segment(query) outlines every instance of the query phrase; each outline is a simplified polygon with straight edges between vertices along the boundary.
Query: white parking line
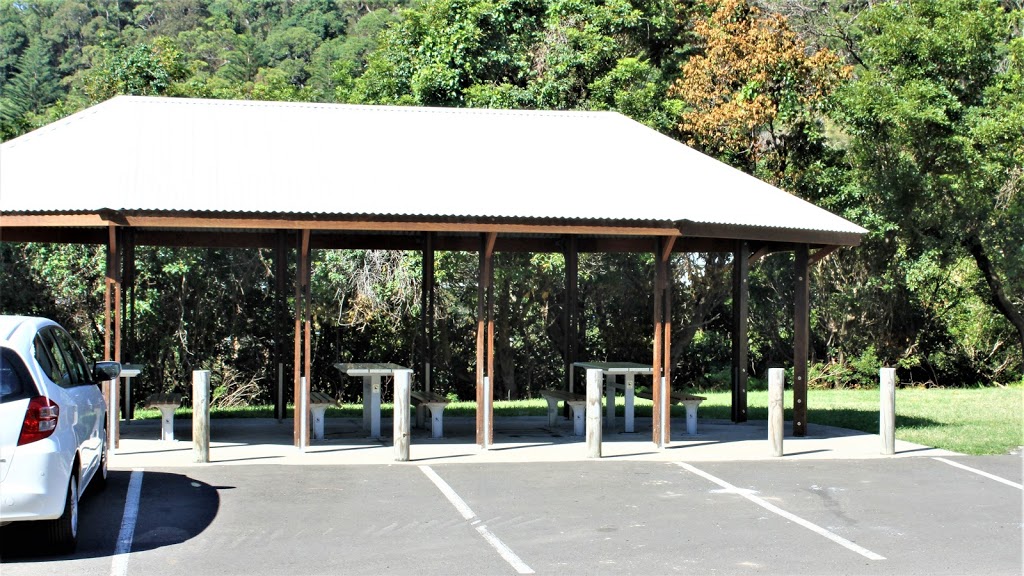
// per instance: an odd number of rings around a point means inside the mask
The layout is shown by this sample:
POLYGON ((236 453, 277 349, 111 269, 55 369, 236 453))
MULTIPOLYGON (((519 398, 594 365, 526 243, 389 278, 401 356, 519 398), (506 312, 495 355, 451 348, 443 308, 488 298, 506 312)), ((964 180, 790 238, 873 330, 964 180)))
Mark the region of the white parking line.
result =
POLYGON ((470 522, 486 541, 520 574, 533 574, 534 570, 527 565, 506 545, 483 525, 480 520, 468 506, 448 484, 428 466, 418 466, 423 472, 446 497, 466 520, 470 522))
POLYGON ((134 469, 130 477, 123 517, 111 570, 111 576, 126 576, 135 527, 138 516, 141 488, 144 469, 134 469))
POLYGON ((1024 485, 1011 481, 977 469, 969 467, 954 461, 939 457, 933 457, 933 459, 947 464, 982 476, 1021 490, 1024 490, 1024 485))
POLYGON ((727 482, 684 462, 676 462, 677 465, 722 487, 729 493, 734 493, 747 499, 762 507, 837 543, 846 548, 872 560, 885 560, 885 557, 864 548, 832 532, 782 509, 754 495, 748 490, 740 489, 727 482))

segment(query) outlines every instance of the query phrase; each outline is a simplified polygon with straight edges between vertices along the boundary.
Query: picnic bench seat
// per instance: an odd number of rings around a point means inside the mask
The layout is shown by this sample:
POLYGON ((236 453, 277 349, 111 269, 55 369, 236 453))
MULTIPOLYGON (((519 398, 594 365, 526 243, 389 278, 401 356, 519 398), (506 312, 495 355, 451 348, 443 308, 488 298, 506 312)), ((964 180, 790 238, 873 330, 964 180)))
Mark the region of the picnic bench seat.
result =
MULTIPOLYGON (((670 391, 669 396, 672 403, 680 403, 684 405, 686 410, 686 426, 687 434, 692 435, 696 434, 697 428, 697 409, 700 403, 707 399, 706 397, 698 396, 676 391, 670 391)), ((653 393, 650 390, 634 392, 637 397, 653 400, 653 393)))
POLYGON ((338 405, 336 399, 327 394, 322 392, 312 391, 310 394, 309 404, 310 414, 313 425, 313 439, 323 439, 325 436, 325 413, 327 408, 331 406, 338 405))
POLYGON ((174 415, 175 410, 180 406, 182 398, 182 394, 170 393, 150 394, 145 400, 145 408, 157 408, 161 413, 161 440, 168 441, 174 441, 174 431, 173 427, 174 415))
POLYGON ((563 402, 570 407, 574 427, 573 435, 578 436, 584 435, 584 421, 586 406, 586 395, 573 393, 563 390, 545 389, 540 391, 541 396, 547 401, 549 426, 553 428, 556 424, 558 408, 558 403, 563 402))
POLYGON ((411 402, 416 408, 416 423, 417 427, 425 427, 424 418, 424 412, 429 410, 431 422, 431 438, 443 438, 443 412, 449 401, 446 397, 436 393, 427 391, 410 391, 411 402))

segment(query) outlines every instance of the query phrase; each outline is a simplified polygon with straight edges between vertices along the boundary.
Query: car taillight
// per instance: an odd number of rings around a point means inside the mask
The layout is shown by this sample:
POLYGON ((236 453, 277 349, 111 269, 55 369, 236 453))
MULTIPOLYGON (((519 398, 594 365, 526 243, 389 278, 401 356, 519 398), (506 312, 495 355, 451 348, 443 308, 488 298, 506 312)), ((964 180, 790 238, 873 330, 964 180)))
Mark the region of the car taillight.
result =
POLYGON ((19 446, 27 444, 44 439, 52 435, 57 426, 60 411, 59 406, 47 397, 38 396, 31 399, 25 417, 18 442, 19 446))

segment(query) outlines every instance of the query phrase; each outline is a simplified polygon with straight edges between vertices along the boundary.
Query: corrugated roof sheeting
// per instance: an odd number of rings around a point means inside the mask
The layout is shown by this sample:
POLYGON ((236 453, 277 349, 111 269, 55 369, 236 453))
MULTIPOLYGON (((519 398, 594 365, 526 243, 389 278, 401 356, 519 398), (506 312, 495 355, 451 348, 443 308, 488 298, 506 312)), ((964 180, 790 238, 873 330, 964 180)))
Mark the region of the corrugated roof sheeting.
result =
POLYGON ((104 208, 119 210, 491 218, 624 220, 724 224, 863 234, 864 229, 613 112, 563 112, 391 107, 136 97, 117 97, 0 146, 0 208, 3 212, 94 211, 104 208))

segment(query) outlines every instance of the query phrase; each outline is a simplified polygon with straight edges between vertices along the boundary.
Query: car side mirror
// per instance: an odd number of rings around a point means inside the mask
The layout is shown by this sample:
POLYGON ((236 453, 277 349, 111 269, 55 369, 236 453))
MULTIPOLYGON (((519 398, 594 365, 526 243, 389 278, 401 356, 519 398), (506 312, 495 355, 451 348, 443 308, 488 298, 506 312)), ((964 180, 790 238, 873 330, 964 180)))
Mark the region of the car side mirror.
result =
POLYGON ((95 362, 93 370, 94 379, 98 382, 112 380, 118 377, 121 372, 121 365, 119 362, 107 361, 95 362))

